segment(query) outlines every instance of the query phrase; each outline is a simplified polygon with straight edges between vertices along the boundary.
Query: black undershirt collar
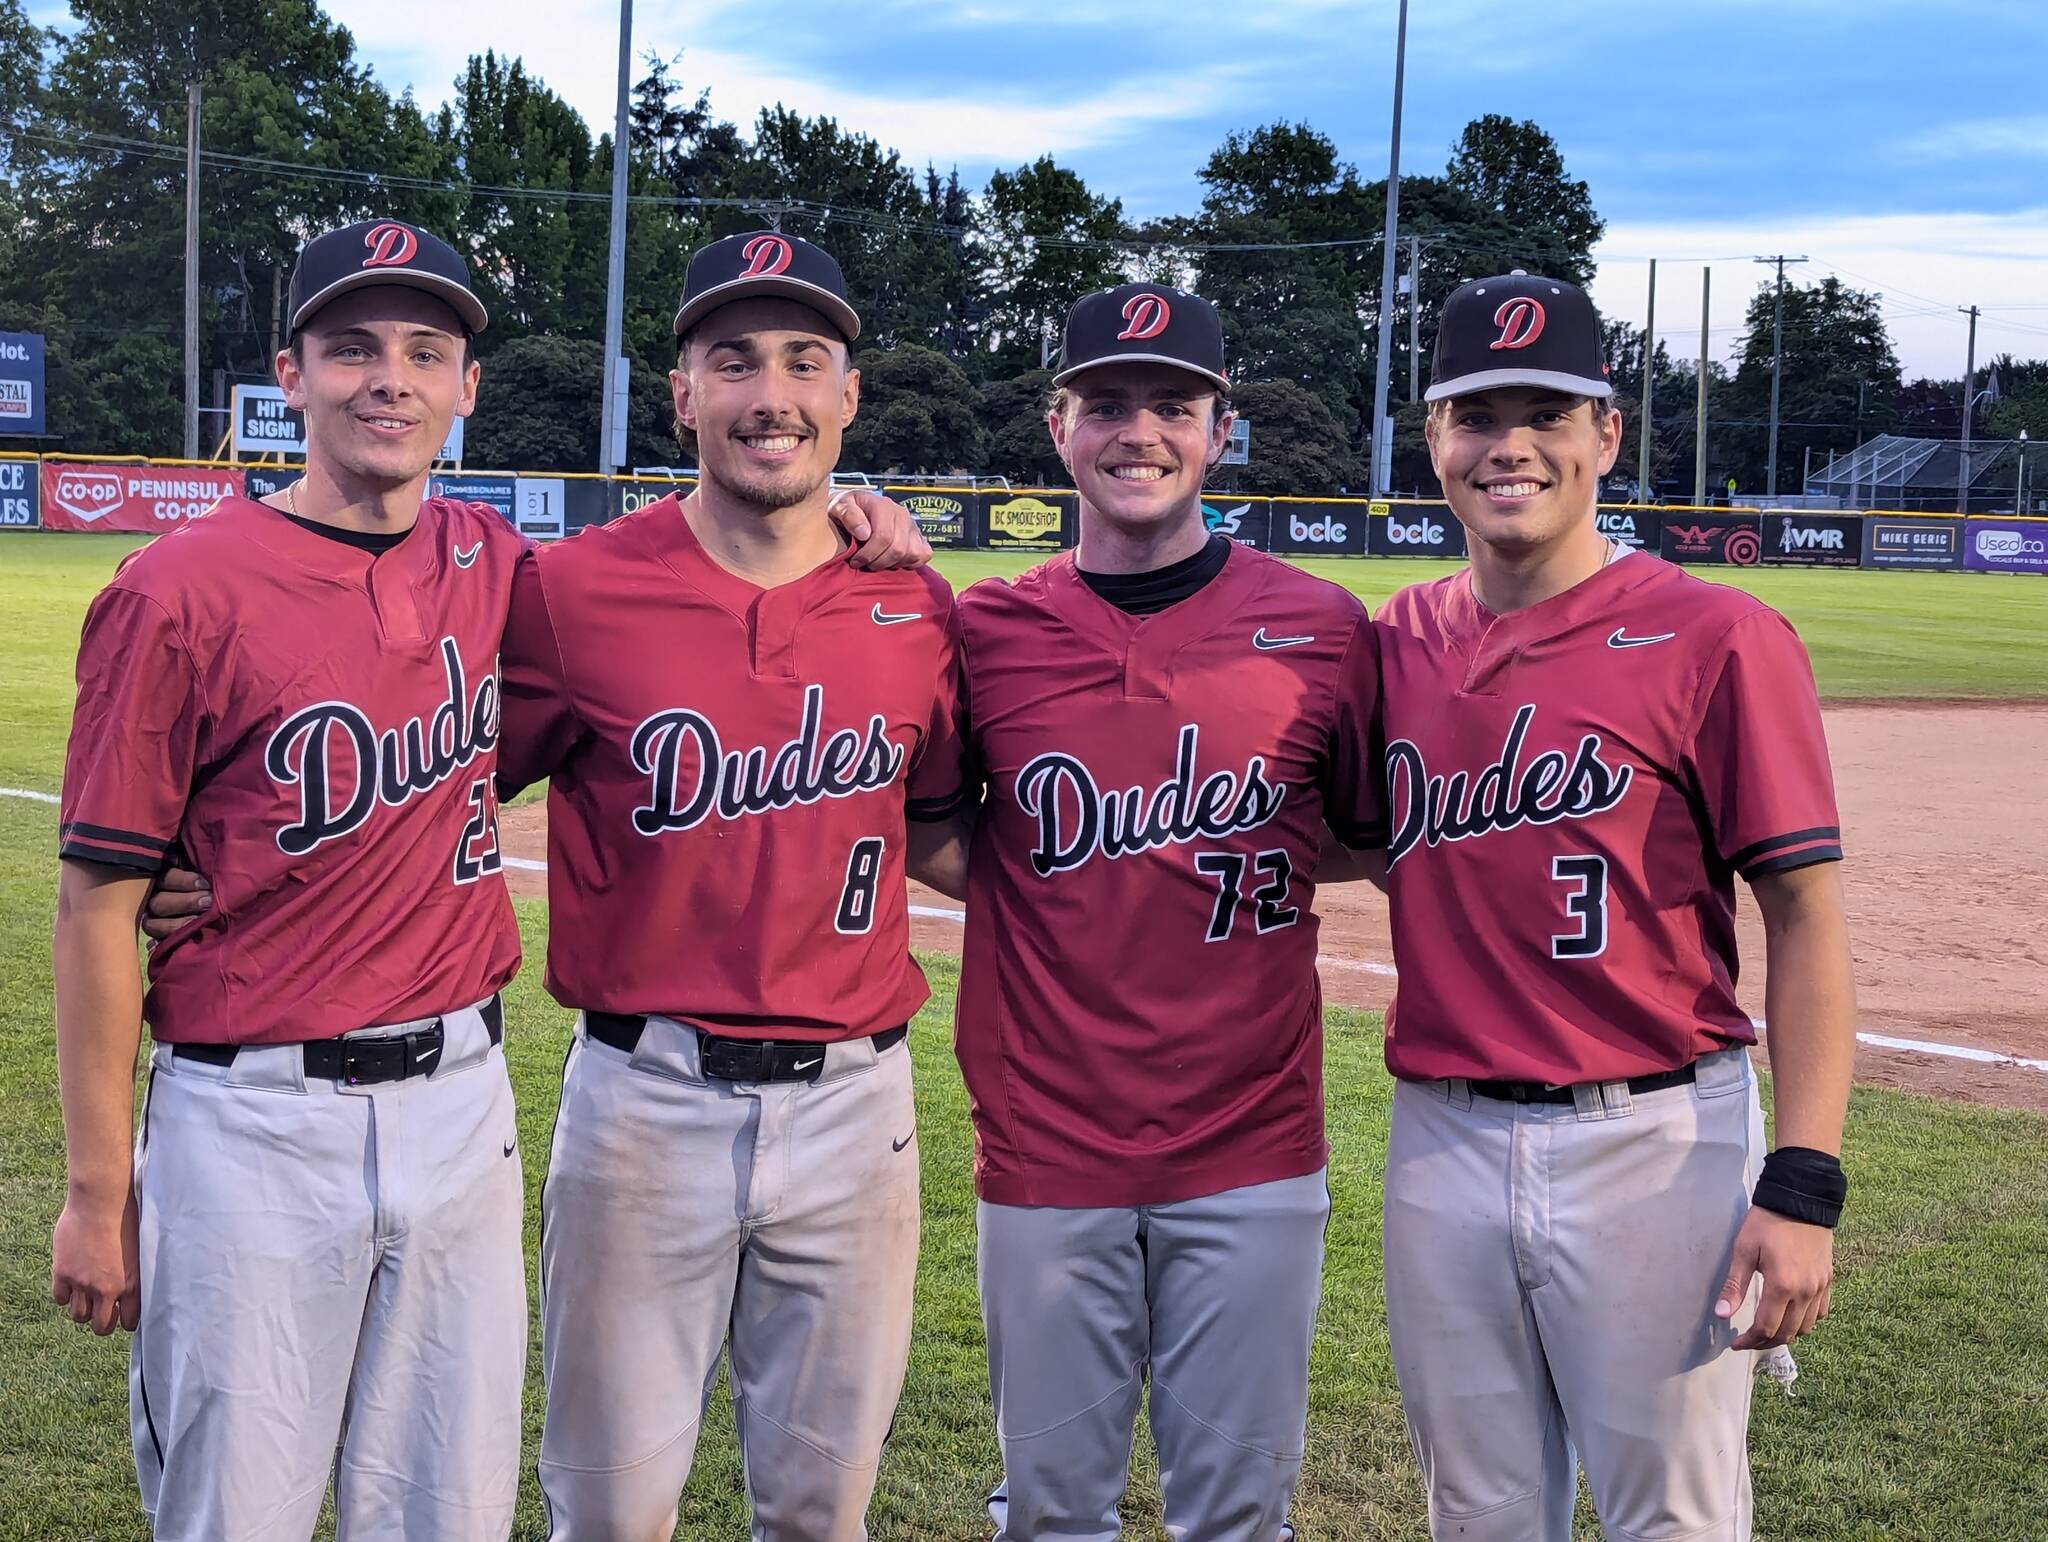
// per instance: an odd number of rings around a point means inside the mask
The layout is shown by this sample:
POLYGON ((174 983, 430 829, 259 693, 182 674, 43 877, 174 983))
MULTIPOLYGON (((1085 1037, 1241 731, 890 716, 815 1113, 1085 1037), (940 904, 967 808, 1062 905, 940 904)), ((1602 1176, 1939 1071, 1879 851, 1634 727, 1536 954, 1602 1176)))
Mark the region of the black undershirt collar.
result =
POLYGON ((1221 572, 1229 558, 1232 540, 1216 533, 1198 553, 1164 567, 1140 573, 1097 573, 1076 567, 1079 577, 1098 597, 1132 615, 1152 615, 1196 594, 1221 572))
POLYGON ((389 551, 405 539, 410 530, 393 533, 362 531, 335 526, 304 518, 283 510, 275 510, 293 523, 311 533, 375 554, 389 551))

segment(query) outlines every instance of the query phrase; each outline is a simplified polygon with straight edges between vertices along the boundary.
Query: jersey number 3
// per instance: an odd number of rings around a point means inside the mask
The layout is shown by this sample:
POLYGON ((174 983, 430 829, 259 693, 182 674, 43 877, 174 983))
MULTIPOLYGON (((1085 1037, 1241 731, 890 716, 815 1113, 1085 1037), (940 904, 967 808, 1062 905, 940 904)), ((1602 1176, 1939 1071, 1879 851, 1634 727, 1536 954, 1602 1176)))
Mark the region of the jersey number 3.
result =
POLYGON ((1608 884, 1606 858, 1592 855, 1552 857, 1552 879, 1573 886, 1564 899, 1565 914, 1578 921, 1578 930, 1551 936, 1551 954, 1554 959, 1580 959, 1597 957, 1604 953, 1608 937, 1607 910, 1608 884))

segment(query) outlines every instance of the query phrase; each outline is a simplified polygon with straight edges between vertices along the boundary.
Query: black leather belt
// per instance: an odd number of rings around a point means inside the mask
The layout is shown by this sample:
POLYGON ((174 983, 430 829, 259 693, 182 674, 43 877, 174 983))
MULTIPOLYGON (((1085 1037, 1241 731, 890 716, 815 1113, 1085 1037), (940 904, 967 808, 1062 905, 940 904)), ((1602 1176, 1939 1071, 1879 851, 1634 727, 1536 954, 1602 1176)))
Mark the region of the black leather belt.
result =
MULTIPOLYGON (((725 1037, 694 1029, 699 1041, 703 1074, 708 1078, 743 1082, 814 1081, 822 1068, 827 1045, 813 1041, 759 1040, 725 1037)), ((598 1041, 630 1055, 636 1049, 648 1019, 643 1015, 617 1014, 587 1010, 583 1013, 587 1034, 598 1041)), ((907 1034, 907 1024, 871 1036, 877 1055, 902 1042, 907 1034)))
MULTIPOLYGON (((294 1047, 301 1051, 306 1078, 333 1080, 349 1085, 377 1084, 430 1075, 438 1067, 444 1044, 443 1017, 405 1034, 359 1037, 340 1037, 304 1042, 294 1047)), ((232 1065, 243 1046, 228 1044, 182 1043, 172 1045, 172 1057, 219 1066, 232 1065)), ((479 1007, 492 1045, 503 1042, 503 1001, 495 995, 479 1007)))
MULTIPOLYGON (((1468 1086, 1472 1095, 1525 1104, 1571 1104, 1576 1101, 1573 1087, 1521 1081, 1492 1081, 1470 1080, 1468 1086)), ((1628 1079, 1626 1084, 1631 1094, 1642 1094, 1691 1083, 1696 1080, 1696 1064, 1690 1064, 1676 1069, 1628 1079)))

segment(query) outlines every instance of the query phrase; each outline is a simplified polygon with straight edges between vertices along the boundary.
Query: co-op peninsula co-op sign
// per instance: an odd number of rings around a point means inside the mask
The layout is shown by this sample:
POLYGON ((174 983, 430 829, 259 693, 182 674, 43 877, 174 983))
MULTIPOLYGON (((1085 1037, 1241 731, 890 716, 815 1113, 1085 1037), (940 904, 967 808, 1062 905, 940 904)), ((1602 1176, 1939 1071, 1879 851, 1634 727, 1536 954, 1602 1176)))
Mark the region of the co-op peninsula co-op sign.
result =
MULTIPOLYGON (((280 455, 303 456, 305 449, 303 415, 288 407, 284 391, 274 386, 236 385, 232 392, 233 448, 237 455, 280 455)), ((454 419, 447 439, 436 458, 440 462, 459 465, 462 456, 464 419, 454 419)))

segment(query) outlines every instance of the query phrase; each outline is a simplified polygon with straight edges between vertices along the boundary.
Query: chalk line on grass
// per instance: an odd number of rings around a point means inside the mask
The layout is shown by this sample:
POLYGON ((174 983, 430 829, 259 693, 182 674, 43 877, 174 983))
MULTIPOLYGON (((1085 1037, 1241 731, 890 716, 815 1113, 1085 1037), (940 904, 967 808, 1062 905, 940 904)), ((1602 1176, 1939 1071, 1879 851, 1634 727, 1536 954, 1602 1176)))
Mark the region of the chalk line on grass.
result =
MULTIPOLYGON (((1872 1047, 2048 1073, 2048 1058, 2023 1057, 2006 1052, 1858 1031, 1857 1040, 1872 1047)), ((1318 955, 1317 965, 1390 978, 1398 976, 1394 966, 1376 961, 1318 955)), ((908 907, 911 917, 950 921, 964 925, 965 910, 912 904, 908 907)), ((0 787, 0 797, 14 797, 52 805, 59 802, 56 796, 34 790, 0 787)), ((501 858, 506 867, 522 871, 546 872, 546 861, 506 856, 501 858)), ((1761 1034, 1765 1027, 1761 1019, 1751 1019, 1761 1034)))

